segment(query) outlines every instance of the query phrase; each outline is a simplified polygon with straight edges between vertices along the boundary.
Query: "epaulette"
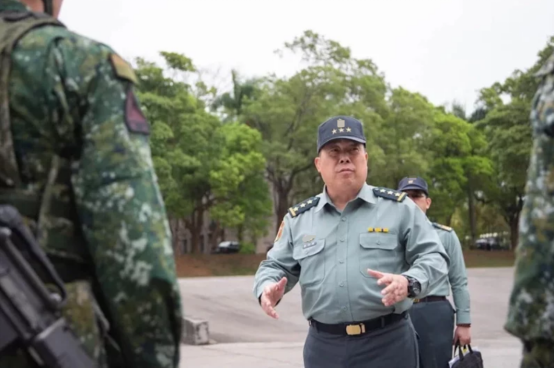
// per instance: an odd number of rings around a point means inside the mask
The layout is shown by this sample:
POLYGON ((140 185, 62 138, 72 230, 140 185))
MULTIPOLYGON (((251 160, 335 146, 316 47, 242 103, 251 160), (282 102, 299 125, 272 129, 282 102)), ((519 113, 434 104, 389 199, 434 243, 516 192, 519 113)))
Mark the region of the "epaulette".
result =
POLYGON ((452 228, 435 222, 432 223, 434 227, 450 232, 452 231, 452 228))
POLYGON ((373 191, 375 195, 381 197, 398 202, 402 202, 406 197, 406 193, 391 189, 387 188, 374 188, 373 191))
POLYGON ((289 208, 288 212, 293 218, 317 205, 320 199, 320 197, 312 197, 299 203, 289 208))

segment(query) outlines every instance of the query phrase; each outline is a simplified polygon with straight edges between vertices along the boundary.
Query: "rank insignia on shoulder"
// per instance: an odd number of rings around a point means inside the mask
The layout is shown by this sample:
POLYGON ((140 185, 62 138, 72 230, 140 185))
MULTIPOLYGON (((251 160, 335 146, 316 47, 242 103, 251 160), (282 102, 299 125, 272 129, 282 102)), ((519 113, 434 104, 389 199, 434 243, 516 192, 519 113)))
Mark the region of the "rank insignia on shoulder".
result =
POLYGON ((376 196, 391 200, 398 202, 402 202, 406 197, 406 193, 391 189, 387 188, 374 188, 373 191, 375 196, 376 196))
POLYGON ((435 222, 432 223, 434 227, 444 230, 449 232, 453 230, 452 228, 435 222))
POLYGON ((294 206, 290 207, 288 212, 293 218, 317 205, 320 199, 319 197, 312 197, 300 203, 299 203, 294 206))

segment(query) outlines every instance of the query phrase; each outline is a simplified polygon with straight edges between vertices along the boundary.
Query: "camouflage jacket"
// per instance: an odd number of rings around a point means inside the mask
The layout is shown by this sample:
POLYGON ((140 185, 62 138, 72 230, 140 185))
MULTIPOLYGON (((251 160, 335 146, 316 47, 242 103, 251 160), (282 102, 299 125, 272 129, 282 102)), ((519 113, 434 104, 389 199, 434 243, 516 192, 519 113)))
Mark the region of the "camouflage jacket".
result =
MULTIPOLYGON (((508 320, 505 329, 526 342, 537 342, 550 344, 550 348, 554 347, 554 181, 554 54, 538 73, 541 83, 533 101, 531 116, 533 135, 533 144, 526 188, 526 200, 521 214, 519 243, 517 250, 515 281, 510 300, 508 320)), ((550 352, 551 359, 550 364, 554 363, 554 352, 550 352)))
MULTIPOLYGON (((105 365, 105 346, 98 324, 97 302, 110 324, 110 334, 119 347, 124 367, 178 367, 181 330, 181 300, 176 277, 171 238, 164 203, 159 190, 149 148, 149 128, 133 89, 137 81, 132 68, 108 47, 76 34, 62 27, 48 25, 32 30, 21 39, 12 53, 8 89, 11 140, 0 129, 0 149, 8 150, 11 141, 20 182, 18 189, 24 194, 47 198, 37 219, 27 219, 38 227, 39 241, 62 275, 69 294, 69 302, 65 314, 89 353, 105 365)), ((7 356, 0 354, 0 366, 19 367, 32 366, 19 350, 7 356)), ((0 0, 0 11, 27 11, 24 5, 15 0, 0 0)), ((8 197, 1 197, 3 185, 0 179, 0 203, 8 197)))

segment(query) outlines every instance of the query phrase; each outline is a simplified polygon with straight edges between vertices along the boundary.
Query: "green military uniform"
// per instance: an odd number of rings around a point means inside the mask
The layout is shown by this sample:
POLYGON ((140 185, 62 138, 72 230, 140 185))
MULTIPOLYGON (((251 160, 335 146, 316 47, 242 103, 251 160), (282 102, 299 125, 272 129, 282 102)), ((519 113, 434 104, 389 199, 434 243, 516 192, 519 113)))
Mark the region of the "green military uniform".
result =
MULTIPOLYGON (((299 282, 301 288, 303 314, 311 325, 304 349, 304 363, 307 368, 367 367, 410 368, 417 366, 418 358, 416 335, 406 312, 413 304, 409 298, 388 307, 383 304, 381 291, 384 287, 377 284, 377 279, 368 274, 368 269, 412 277, 421 284, 421 297, 447 276, 448 257, 437 235, 419 208, 402 193, 386 188, 377 188, 364 183, 356 198, 350 201, 342 211, 337 209, 325 191, 292 207, 284 218, 273 247, 267 254, 267 259, 262 261, 255 277, 254 294, 259 300, 265 287, 287 277, 286 294, 299 282)), ((365 144, 361 122, 349 117, 335 117, 320 125, 318 139, 319 148, 333 139, 348 139, 365 144)))
POLYGON ((515 280, 509 303, 509 312, 505 327, 507 331, 524 341, 524 355, 522 363, 523 368, 554 367, 554 194, 554 53, 538 73, 541 82, 532 104, 531 121, 533 132, 533 146, 528 174, 524 205, 521 213, 519 239, 516 255, 515 280))
MULTIPOLYGON (((71 32, 61 26, 46 25, 31 30, 21 38, 7 59, 2 60, 0 83, 0 121, 0 204, 11 204, 18 208, 37 235, 40 243, 65 282, 69 300, 64 313, 90 355, 106 367, 104 336, 98 327, 103 315, 110 322, 110 335, 118 345, 123 367, 178 367, 181 329, 181 303, 175 270, 170 233, 163 201, 157 184, 149 147, 149 127, 133 91, 137 80, 130 66, 108 47, 71 32)), ((30 367, 35 366, 20 349, 0 352, 0 367, 30 367)), ((0 17, 29 11, 22 3, 14 0, 0 0, 0 17)), ((0 33, 7 28, 7 23, 0 23, 0 33)), ((2 41, 11 33, 3 32, 2 41)))

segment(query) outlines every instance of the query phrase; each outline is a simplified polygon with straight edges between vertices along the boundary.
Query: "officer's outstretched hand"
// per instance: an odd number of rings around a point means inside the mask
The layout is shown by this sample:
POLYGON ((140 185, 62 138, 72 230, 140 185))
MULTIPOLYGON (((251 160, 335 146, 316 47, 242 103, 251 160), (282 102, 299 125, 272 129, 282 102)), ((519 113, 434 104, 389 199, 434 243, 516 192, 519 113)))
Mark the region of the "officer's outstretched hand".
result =
POLYGON ((268 285, 265 287, 261 296, 260 301, 261 306, 267 315, 273 318, 278 319, 278 315, 274 308, 279 300, 283 297, 285 289, 287 282, 287 278, 283 277, 279 282, 268 285))
POLYGON ((405 276, 400 275, 385 273, 368 269, 367 271, 369 275, 374 277, 378 279, 377 284, 380 285, 387 285, 381 292, 384 296, 382 301, 385 306, 390 306, 403 300, 407 297, 408 293, 408 281, 405 276))

